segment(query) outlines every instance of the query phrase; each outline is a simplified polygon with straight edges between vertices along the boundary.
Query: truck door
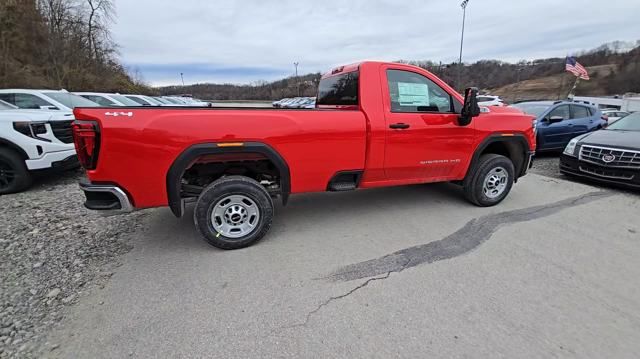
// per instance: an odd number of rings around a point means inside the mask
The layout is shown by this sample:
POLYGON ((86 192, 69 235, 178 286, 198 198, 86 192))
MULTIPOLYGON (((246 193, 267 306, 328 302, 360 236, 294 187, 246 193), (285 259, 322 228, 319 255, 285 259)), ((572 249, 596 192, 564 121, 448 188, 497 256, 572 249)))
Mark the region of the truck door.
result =
POLYGON ((386 81, 387 87, 383 94, 386 127, 385 174, 388 180, 404 182, 426 182, 456 179, 464 175, 464 168, 472 150, 474 135, 474 125, 464 126, 457 126, 458 115, 455 110, 461 106, 458 100, 425 75, 407 69, 397 68, 390 65, 382 67, 383 89, 386 81))

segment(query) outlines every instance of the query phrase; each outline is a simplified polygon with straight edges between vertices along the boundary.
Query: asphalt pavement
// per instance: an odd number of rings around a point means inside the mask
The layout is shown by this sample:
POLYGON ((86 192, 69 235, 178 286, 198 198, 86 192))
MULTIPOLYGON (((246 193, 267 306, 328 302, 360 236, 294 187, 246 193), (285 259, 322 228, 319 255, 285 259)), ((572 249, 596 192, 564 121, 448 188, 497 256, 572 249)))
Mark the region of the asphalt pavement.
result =
POLYGON ((47 339, 54 350, 43 353, 47 357, 76 358, 168 357, 249 358, 346 358, 513 357, 640 358, 640 195, 531 174, 521 179, 505 202, 493 208, 478 208, 466 203, 458 186, 447 184, 421 185, 340 193, 323 193, 292 196, 288 207, 278 207, 271 232, 258 244, 242 250, 222 251, 206 245, 193 226, 191 210, 183 219, 175 219, 168 209, 153 210, 145 217, 147 230, 136 234, 130 251, 105 287, 82 299, 58 330, 47 339))

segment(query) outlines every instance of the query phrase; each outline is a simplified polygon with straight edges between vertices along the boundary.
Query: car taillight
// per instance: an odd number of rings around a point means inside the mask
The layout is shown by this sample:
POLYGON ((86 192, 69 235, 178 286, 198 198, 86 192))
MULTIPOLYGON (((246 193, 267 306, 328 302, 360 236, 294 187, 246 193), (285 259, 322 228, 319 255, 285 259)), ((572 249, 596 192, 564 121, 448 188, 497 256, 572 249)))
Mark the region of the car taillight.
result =
POLYGON ((74 121, 72 127, 74 142, 79 161, 84 168, 88 170, 92 170, 96 168, 100 143, 100 137, 98 124, 96 122, 88 121, 74 121))

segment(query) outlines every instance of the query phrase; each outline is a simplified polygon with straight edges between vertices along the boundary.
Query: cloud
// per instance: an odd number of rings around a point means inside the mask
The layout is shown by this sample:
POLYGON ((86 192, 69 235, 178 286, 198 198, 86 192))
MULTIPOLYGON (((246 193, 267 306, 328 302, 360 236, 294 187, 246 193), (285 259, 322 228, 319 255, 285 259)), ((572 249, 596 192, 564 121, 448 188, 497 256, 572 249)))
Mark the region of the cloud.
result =
MULTIPOLYGON (((389 60, 408 59, 453 62, 458 57, 462 11, 457 0, 343 0, 305 1, 283 0, 278 2, 254 0, 231 1, 165 0, 116 0, 117 15, 113 35, 125 64, 140 69, 145 79, 153 84, 180 83, 179 72, 188 74, 184 82, 236 82, 247 83, 258 80, 268 80, 293 74, 293 62, 298 61, 300 73, 324 71, 336 65, 368 59, 389 60)), ((611 40, 634 40, 640 30, 636 17, 640 7, 636 0, 620 0, 607 2, 605 7, 600 0, 585 0, 578 3, 554 0, 518 1, 488 0, 471 0, 467 9, 464 54, 464 60, 497 59, 512 61, 550 56, 559 56, 594 47, 611 40)))

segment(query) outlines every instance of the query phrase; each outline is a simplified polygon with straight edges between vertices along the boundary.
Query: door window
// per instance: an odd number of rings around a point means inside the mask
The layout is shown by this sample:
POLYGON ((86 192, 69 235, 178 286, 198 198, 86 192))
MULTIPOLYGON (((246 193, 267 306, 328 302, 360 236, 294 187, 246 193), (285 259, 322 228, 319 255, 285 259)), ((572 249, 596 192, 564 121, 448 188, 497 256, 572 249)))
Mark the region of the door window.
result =
POLYGON ((48 106, 55 107, 55 106, 37 96, 29 94, 15 93, 4 93, 0 95, 0 99, 10 103, 22 109, 39 109, 43 106, 48 106))
POLYGON ((387 78, 392 112, 432 112, 449 113, 453 112, 451 95, 439 86, 429 79, 419 74, 413 72, 400 70, 387 70, 387 78))
POLYGON ((575 119, 579 119, 586 118, 591 116, 589 109, 587 107, 581 106, 572 105, 572 118, 575 119))
POLYGON ((567 120, 571 118, 570 113, 569 106, 567 105, 561 105, 551 111, 547 117, 547 118, 556 117, 561 117, 564 119, 562 120, 567 120))

